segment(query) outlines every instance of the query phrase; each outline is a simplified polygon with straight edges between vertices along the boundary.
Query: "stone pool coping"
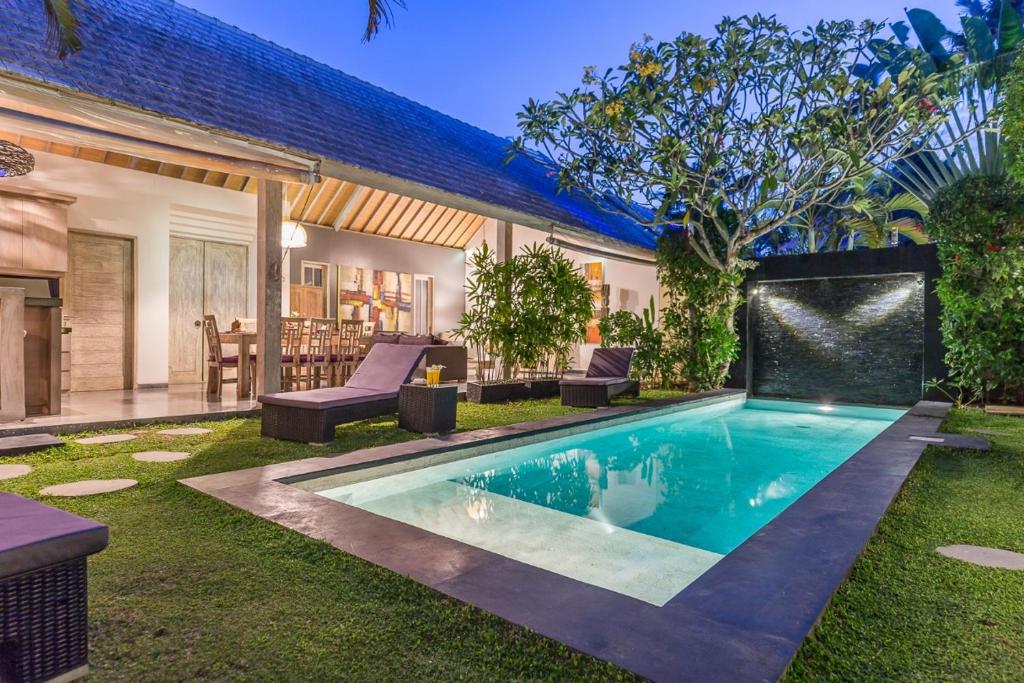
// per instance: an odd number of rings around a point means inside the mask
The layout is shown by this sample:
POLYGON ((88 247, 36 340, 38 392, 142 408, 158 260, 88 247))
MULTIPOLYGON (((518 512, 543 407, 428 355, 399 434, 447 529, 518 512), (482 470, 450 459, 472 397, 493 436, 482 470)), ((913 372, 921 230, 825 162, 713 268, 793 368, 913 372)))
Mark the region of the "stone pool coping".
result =
POLYGON ((743 390, 723 390, 684 397, 402 443, 339 455, 313 458, 182 480, 184 484, 252 513, 404 575, 448 595, 655 681, 775 681, 782 675, 872 534, 928 443, 908 437, 935 434, 950 406, 921 401, 726 557, 661 607, 581 582, 328 499, 286 483, 340 469, 370 466, 442 451, 584 427, 624 416, 640 416, 682 403, 715 402, 744 395, 743 390))

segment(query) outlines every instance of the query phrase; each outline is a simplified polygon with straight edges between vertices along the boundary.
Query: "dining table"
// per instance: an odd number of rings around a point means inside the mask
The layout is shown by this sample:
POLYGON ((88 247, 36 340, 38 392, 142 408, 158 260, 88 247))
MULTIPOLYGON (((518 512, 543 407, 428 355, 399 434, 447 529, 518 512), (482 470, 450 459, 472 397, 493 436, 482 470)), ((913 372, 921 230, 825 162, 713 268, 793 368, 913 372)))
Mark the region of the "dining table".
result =
POLYGON ((222 345, 228 344, 237 345, 238 365, 237 374, 237 394, 239 399, 247 399, 250 395, 252 379, 248 360, 256 347, 256 331, 235 330, 218 333, 222 345))

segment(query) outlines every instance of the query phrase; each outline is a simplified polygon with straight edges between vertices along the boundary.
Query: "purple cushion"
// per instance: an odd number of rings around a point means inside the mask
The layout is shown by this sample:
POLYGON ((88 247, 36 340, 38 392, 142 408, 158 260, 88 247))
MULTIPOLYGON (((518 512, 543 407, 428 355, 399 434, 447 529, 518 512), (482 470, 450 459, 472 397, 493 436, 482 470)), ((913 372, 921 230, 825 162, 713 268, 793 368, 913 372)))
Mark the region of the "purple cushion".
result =
POLYGON ((0 493, 0 554, 0 578, 4 578, 101 551, 108 545, 108 528, 104 525, 13 494, 0 493))
POLYGON ((612 377, 623 378, 628 377, 634 350, 633 348, 596 348, 593 353, 586 375, 589 378, 605 378, 612 377))
POLYGON ((401 335, 400 333, 395 333, 375 332, 371 339, 371 345, 382 344, 399 344, 401 335))
POLYGON ((343 387, 326 388, 292 392, 285 392, 267 395, 262 395, 258 397, 259 402, 271 405, 322 410, 373 401, 397 398, 398 392, 382 392, 371 389, 352 388, 347 385, 343 387))
POLYGON ((364 360, 353 374, 345 386, 355 388, 371 389, 380 391, 397 393, 401 384, 408 382, 426 351, 426 346, 390 344, 374 345, 364 360))
POLYGON ((565 379, 560 381, 560 385, 569 386, 612 386, 617 384, 630 382, 631 380, 621 377, 583 377, 579 378, 565 379))

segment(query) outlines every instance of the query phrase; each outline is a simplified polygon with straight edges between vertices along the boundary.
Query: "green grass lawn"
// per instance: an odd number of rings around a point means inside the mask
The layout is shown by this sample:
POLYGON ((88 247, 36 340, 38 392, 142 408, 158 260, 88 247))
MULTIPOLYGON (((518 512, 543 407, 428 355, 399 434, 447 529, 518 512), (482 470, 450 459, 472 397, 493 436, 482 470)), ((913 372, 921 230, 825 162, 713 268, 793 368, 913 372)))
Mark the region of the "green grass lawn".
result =
POLYGON ((819 624, 794 661, 786 681, 1024 681, 1024 572, 983 568, 942 557, 933 551, 938 545, 973 544, 1024 552, 1024 418, 987 416, 977 409, 952 413, 944 431, 983 434, 993 443, 992 453, 929 447, 819 624))
MULTIPOLYGON (((163 437, 152 426, 137 430, 138 440, 105 446, 68 446, 14 459, 37 468, 27 477, 0 482, 0 489, 34 497, 43 486, 82 478, 138 478, 140 486, 123 492, 80 499, 45 499, 48 503, 103 522, 111 527, 111 546, 90 561, 91 659, 94 680, 537 680, 631 680, 630 675, 318 542, 259 519, 176 483, 177 479, 418 438, 397 428, 392 418, 339 427, 335 443, 322 448, 260 439, 257 419, 203 423, 215 433, 197 437, 163 437), (165 464, 136 463, 131 453, 158 449, 192 451, 191 460, 165 464)), ((972 567, 933 555, 936 544, 977 543, 1024 551, 1024 420, 963 412, 950 419, 951 429, 986 429, 997 448, 990 456, 949 449, 930 449, 812 639, 804 646, 788 677, 793 680, 1019 680, 1024 661, 1024 574, 972 567)), ((459 429, 473 429, 575 412, 552 400, 497 406, 460 405, 459 429)))

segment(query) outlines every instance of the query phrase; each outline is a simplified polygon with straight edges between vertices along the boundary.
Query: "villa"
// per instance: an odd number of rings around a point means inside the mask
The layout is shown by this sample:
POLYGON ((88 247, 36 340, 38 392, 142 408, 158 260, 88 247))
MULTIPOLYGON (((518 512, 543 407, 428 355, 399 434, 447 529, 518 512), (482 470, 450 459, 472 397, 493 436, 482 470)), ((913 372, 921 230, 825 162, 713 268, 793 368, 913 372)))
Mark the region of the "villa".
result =
POLYGON ((907 10, 912 28, 840 21, 803 32, 761 15, 721 20, 715 39, 684 32, 677 41, 634 43, 624 66, 583 75, 583 87, 520 112, 521 140, 502 138, 169 0, 83 0, 68 4, 7 0, 0 11, 0 683, 112 680, 526 680, 780 681, 1024 678, 1020 465, 1024 432, 1024 154, 1010 155, 994 122, 1024 109, 1000 99, 1024 94, 1023 20, 1008 0, 965 6, 962 36, 925 10, 907 10), (928 145, 966 125, 954 115, 976 89, 994 103, 943 158, 928 145), (51 43, 74 27, 83 45, 60 56, 51 43))
MULTIPOLYGON (((5 12, 0 62, 0 137, 33 152, 35 172, 0 184, 5 216, 4 239, 26 240, 0 257, 0 276, 38 277, 43 290, 60 288, 66 334, 51 345, 64 348, 61 374, 47 377, 48 386, 29 387, 30 413, 59 415, 60 388, 75 412, 109 411, 103 400, 77 392, 171 388, 171 401, 145 395, 170 415, 218 411, 235 404, 204 406, 201 389, 206 365, 201 317, 211 312, 225 331, 234 320, 254 320, 260 348, 275 349, 279 314, 341 318, 338 294, 352 279, 387 273, 390 296, 400 297, 408 315, 368 323, 367 329, 438 335, 453 330, 465 308, 466 254, 486 241, 504 257, 531 243, 560 245, 580 265, 594 262, 607 309, 640 310, 658 291, 653 260, 654 236, 630 221, 603 211, 585 198, 557 192, 556 181, 540 164, 522 156, 507 164, 507 141, 173 3, 97 3, 96 11, 118 20, 85 22, 82 32, 91 49, 64 62, 44 51, 46 26, 32 2, 19 2, 5 12)), ((257 381, 258 391, 277 389, 276 369, 257 381)), ((577 359, 585 365, 594 344, 582 346, 577 359)))

